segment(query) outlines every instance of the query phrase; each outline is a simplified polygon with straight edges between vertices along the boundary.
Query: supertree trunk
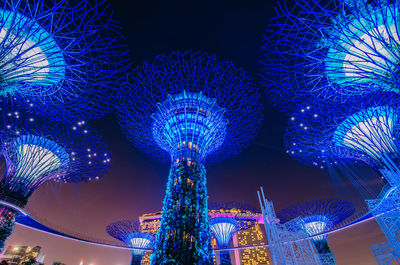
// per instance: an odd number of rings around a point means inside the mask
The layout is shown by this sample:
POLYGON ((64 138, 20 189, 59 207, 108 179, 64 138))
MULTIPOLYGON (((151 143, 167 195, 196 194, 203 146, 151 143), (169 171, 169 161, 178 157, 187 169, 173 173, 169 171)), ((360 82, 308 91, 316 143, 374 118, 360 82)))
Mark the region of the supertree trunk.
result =
POLYGON ((212 257, 212 251, 208 221, 208 214, 206 182, 206 170, 202 164, 198 164, 183 160, 177 165, 173 164, 170 173, 168 181, 166 194, 163 205, 163 210, 160 227, 158 234, 154 252, 152 256, 152 264, 157 265, 167 265, 165 264, 184 265, 188 264, 195 265, 209 265, 213 264, 212 257))
POLYGON ((316 248, 322 265, 336 265, 336 261, 335 260, 332 252, 328 244, 328 242, 326 238, 325 239, 317 240, 314 243, 316 248))
POLYGON ((10 235, 12 234, 15 224, 15 219, 18 214, 17 212, 7 207, 1 205, 0 210, 1 214, 0 215, 0 253, 2 253, 4 249, 5 245, 5 242, 10 235))
POLYGON ((142 257, 144 256, 140 255, 134 255, 133 253, 132 258, 131 265, 141 265, 142 257))
POLYGON ((232 262, 230 256, 229 251, 221 251, 219 255, 220 255, 220 265, 232 265, 232 262))

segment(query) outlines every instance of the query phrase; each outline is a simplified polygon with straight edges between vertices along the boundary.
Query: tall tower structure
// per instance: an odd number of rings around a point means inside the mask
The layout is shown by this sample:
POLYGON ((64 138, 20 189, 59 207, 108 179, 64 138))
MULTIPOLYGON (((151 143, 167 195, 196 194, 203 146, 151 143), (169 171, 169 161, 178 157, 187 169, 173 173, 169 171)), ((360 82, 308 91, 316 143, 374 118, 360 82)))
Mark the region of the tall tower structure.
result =
POLYGON ((150 234, 146 233, 142 233, 140 229, 140 223, 135 221, 126 220, 113 223, 107 226, 106 230, 109 235, 125 243, 126 246, 133 248, 132 253, 132 258, 131 265, 141 265, 143 256, 148 248, 152 247, 154 240, 154 236, 150 234))
POLYGON ((205 162, 237 154, 254 138, 262 116, 262 107, 258 90, 253 86, 243 70, 235 68, 231 62, 220 62, 216 57, 201 53, 187 53, 173 52, 170 56, 159 55, 154 62, 138 68, 134 74, 132 88, 124 94, 118 111, 122 127, 129 140, 144 151, 166 158, 172 162, 167 184, 167 189, 164 201, 160 227, 158 232, 152 259, 152 264, 211 264, 212 260, 208 216, 205 162))

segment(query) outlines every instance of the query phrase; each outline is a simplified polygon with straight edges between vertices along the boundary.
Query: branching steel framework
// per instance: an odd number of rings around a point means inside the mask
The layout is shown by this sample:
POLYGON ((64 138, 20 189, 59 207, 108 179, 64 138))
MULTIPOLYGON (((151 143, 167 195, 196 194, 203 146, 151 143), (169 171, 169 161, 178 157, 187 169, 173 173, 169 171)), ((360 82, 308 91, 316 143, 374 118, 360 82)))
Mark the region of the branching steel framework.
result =
POLYGON ((122 220, 111 224, 107 226, 106 230, 109 235, 125 243, 126 246, 134 248, 132 252, 132 260, 131 265, 140 265, 144 254, 147 249, 152 247, 155 238, 153 235, 146 233, 142 233, 140 230, 140 224, 138 221, 122 220))
POLYGON ((336 100, 340 102, 346 101, 349 96, 380 91, 390 91, 399 92, 399 77, 398 72, 400 55, 399 51, 400 41, 398 28, 400 1, 396 0, 344 0, 330 1, 308 0, 297 0, 293 8, 283 4, 278 7, 278 14, 267 30, 261 60, 263 67, 264 84, 272 102, 282 109, 291 111, 307 98, 318 98, 318 100, 336 100))
MULTIPOLYGON (((230 244, 235 233, 250 228, 252 224, 247 222, 242 222, 231 217, 215 217, 210 219, 209 223, 210 229, 212 234, 216 240, 220 248, 229 248, 230 244)), ((220 265, 231 265, 232 263, 229 251, 221 251, 219 255, 220 259, 220 265)))
POLYGON ((394 252, 393 248, 388 241, 387 242, 381 243, 374 245, 371 246, 371 249, 375 258, 378 263, 378 265, 385 265, 396 264, 393 262, 395 262, 400 265, 400 260, 398 255, 399 254, 394 252))
POLYGON ((136 69, 131 90, 121 96, 122 101, 118 111, 122 127, 129 140, 142 150, 157 157, 168 158, 172 163, 167 185, 167 190, 163 205, 163 213, 152 259, 152 264, 211 264, 212 260, 208 217, 205 161, 217 160, 237 154, 254 139, 262 117, 262 107, 258 90, 253 86, 243 70, 235 68, 231 62, 219 62, 216 57, 201 53, 186 53, 174 52, 168 56, 162 55, 157 57, 153 63, 147 63, 136 69))
MULTIPOLYGON (((43 120, 28 110, 19 108, 12 103, 4 101, 0 103, 0 152, 6 161, 6 172, 0 182, 0 199, 21 208, 24 207, 33 191, 42 184, 48 181, 67 182, 77 182, 88 181, 100 178, 108 171, 111 163, 110 153, 100 136, 90 130, 83 121, 73 124, 62 124, 43 120)), ((3 205, 1 209, 0 228, 0 244, 4 244, 5 239, 11 234, 15 219, 18 213, 14 208, 3 205)), ((67 121, 69 116, 64 115, 67 121)))
POLYGON ((319 255, 321 258, 321 264, 336 264, 332 253, 328 245, 328 241, 326 236, 319 235, 331 230, 335 226, 349 217, 354 213, 355 209, 352 203, 343 200, 335 199, 322 199, 296 204, 278 212, 277 216, 281 223, 292 223, 291 229, 295 231, 303 231, 310 236, 314 236, 313 240, 319 255))
POLYGON ((314 245, 307 237, 307 235, 304 231, 293 229, 293 223, 289 222, 285 224, 281 224, 276 216, 273 204, 272 202, 266 199, 262 187, 261 190, 257 192, 258 194, 260 205, 262 212, 267 236, 270 248, 273 264, 280 265, 321 265, 321 260, 316 250, 314 245))
POLYGON ((110 109, 114 91, 126 84, 126 70, 128 63, 127 49, 122 44, 117 25, 112 19, 107 6, 102 0, 96 1, 91 5, 88 1, 80 0, 74 2, 67 0, 36 1, 24 0, 5 0, 0 2, 0 98, 12 95, 16 100, 22 101, 34 108, 37 113, 51 119, 64 119, 57 110, 61 108, 69 108, 79 119, 101 116, 110 109))
POLYGON ((374 94, 367 96, 353 97, 348 103, 339 105, 331 103, 308 105, 292 115, 285 137, 285 144, 289 155, 304 163, 319 167, 334 165, 343 160, 361 161, 380 171, 391 185, 395 186, 400 184, 399 170, 398 166, 399 160, 398 142, 399 126, 399 112, 398 95, 390 92, 374 94))

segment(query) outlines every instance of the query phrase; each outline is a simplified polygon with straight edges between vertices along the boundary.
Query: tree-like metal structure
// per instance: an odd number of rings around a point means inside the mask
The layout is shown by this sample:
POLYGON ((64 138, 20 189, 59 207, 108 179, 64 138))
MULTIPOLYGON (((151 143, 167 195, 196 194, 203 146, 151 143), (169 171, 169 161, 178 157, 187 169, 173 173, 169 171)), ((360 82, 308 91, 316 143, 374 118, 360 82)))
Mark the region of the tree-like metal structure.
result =
POLYGON ((142 260, 143 256, 148 248, 152 247, 155 239, 153 235, 146 233, 142 233, 140 228, 140 224, 138 221, 122 220, 111 224, 107 226, 106 230, 109 235, 121 241, 129 247, 133 248, 131 265, 140 265, 142 260))
POLYGON ((285 223, 292 222, 294 229, 305 231, 308 235, 313 237, 314 243, 318 252, 321 256, 321 260, 322 264, 336 264, 328 244, 327 236, 322 234, 329 231, 335 226, 340 223, 352 215, 355 210, 353 204, 347 201, 336 199, 323 199, 321 200, 317 200, 296 204, 278 212, 277 215, 281 223, 285 223), (326 256, 332 256, 328 261, 326 256))
POLYGON ((278 15, 267 30, 261 63, 263 67, 264 84, 271 99, 278 107, 290 111, 306 98, 313 98, 345 101, 350 96, 358 94, 366 94, 378 91, 390 91, 399 92, 399 77, 398 72, 400 55, 399 51, 400 41, 398 27, 399 20, 400 0, 339 0, 335 1, 301 0, 295 2, 295 6, 290 11, 286 5, 280 5, 278 15))
MULTIPOLYGON (((210 228, 212 234, 216 240, 219 247, 222 248, 229 248, 230 244, 235 233, 239 231, 248 229, 251 225, 245 222, 241 222, 231 217, 214 217, 209 220, 209 224, 210 228)), ((221 251, 219 255, 220 257, 220 265, 231 265, 232 263, 229 251, 221 251)))
POLYGON ((166 158, 172 162, 159 230, 152 259, 152 264, 211 264, 212 260, 208 216, 205 161, 216 160, 237 154, 253 140, 262 118, 262 107, 258 90, 253 86, 243 70, 236 68, 231 62, 219 62, 216 57, 201 53, 186 53, 174 52, 168 56, 162 55, 157 57, 153 63, 147 63, 137 69, 133 77, 132 89, 121 96, 122 100, 118 111, 122 127, 128 138, 138 147, 148 153, 159 157, 166 158))
MULTIPOLYGON (((100 136, 90 130, 83 121, 73 124, 63 124, 43 120, 24 108, 20 108, 3 100, 0 104, 0 151, 6 163, 6 171, 0 182, 0 218, 0 244, 3 248, 5 239, 11 234, 18 211, 26 205, 31 194, 42 184, 49 181, 66 182, 83 182, 100 178, 107 172, 110 166, 111 158, 107 148, 100 136)), ((65 119, 70 119, 64 115, 65 119)))
POLYGON ((288 154, 304 163, 319 167, 335 165, 342 160, 350 160, 361 161, 380 171, 392 186, 396 186, 400 183, 399 166, 399 123, 399 98, 397 94, 390 92, 373 94, 366 96, 353 97, 348 100, 348 104, 321 104, 307 105, 292 115, 285 137, 285 142, 288 154))
POLYGON ((38 113, 52 119, 65 119, 54 110, 61 108, 68 108, 79 118, 99 117, 112 108, 110 102, 113 97, 113 91, 125 84, 124 76, 128 62, 127 51, 121 43, 117 30, 116 24, 111 18, 108 8, 102 1, 91 4, 87 1, 81 0, 74 2, 67 0, 53 1, 5 0, 0 2, 0 99, 10 95, 17 100, 36 108, 38 113))

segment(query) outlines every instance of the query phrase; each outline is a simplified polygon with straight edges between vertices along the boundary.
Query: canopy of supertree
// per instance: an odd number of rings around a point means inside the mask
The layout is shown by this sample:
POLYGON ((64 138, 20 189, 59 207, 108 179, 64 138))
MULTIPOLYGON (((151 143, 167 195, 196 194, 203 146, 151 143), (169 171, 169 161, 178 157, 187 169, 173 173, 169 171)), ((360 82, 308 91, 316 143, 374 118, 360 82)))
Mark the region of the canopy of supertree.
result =
POLYGON ((243 70, 237 68, 230 62, 221 62, 214 56, 210 56, 204 53, 186 53, 174 52, 169 55, 160 55, 151 63, 138 68, 134 74, 132 88, 125 93, 119 108, 119 117, 124 131, 129 139, 142 150, 157 157, 172 159, 182 156, 195 156, 195 161, 204 160, 207 155, 212 159, 219 159, 239 153, 255 136, 262 118, 262 107, 258 90, 251 82, 243 70))
POLYGON ((336 164, 338 160, 349 159, 363 162, 377 169, 398 172, 399 152, 399 114, 398 95, 390 92, 354 97, 345 104, 321 104, 307 105, 291 116, 285 138, 285 144, 289 155, 304 163, 319 167, 336 164))
POLYGON ((227 217, 214 217, 209 220, 210 229, 214 237, 217 241, 219 247, 224 248, 230 247, 229 246, 231 241, 234 234, 239 231, 247 229, 251 226, 246 223, 240 222, 240 220, 236 220, 235 218, 227 217))
POLYGON ((118 108, 120 123, 129 140, 135 145, 146 152, 160 158, 165 158, 172 162, 161 219, 152 259, 152 264, 212 264, 212 252, 208 222, 208 216, 205 161, 217 160, 237 154, 254 139, 262 118, 262 107, 258 90, 242 70, 237 68, 230 62, 221 62, 214 56, 210 56, 204 53, 174 52, 169 55, 159 55, 153 63, 146 63, 134 72, 131 89, 121 93, 121 102, 118 108), (191 234, 191 240, 187 240, 187 234, 191 234))
POLYGON ((125 84, 126 68, 128 64, 127 50, 121 43, 121 38, 116 31, 116 23, 112 20, 107 6, 102 1, 91 5, 88 1, 80 0, 73 3, 67 0, 51 1, 8 0, 0 2, 0 97, 11 96, 17 100, 35 105, 37 113, 47 116, 52 119, 63 119, 56 110, 60 108, 69 108, 79 118, 99 117, 110 110, 114 91, 125 84))
MULTIPOLYGON (((355 210, 353 204, 347 201, 336 199, 322 199, 296 204, 291 206, 281 211, 277 212, 277 216, 281 223, 285 223, 294 220, 296 224, 296 229, 305 231, 310 236, 317 235, 331 230, 335 226, 351 216, 355 210)), ((318 236, 313 239, 318 240, 325 238, 324 236, 318 236)))
POLYGON ((150 234, 146 233, 142 233, 140 227, 140 223, 136 221, 124 220, 122 221, 115 222, 107 226, 106 230, 109 235, 123 242, 126 246, 134 248, 132 253, 135 255, 143 255, 147 248, 150 248, 154 242, 154 236, 150 234))
POLYGON ((264 85, 273 103, 285 110, 291 110, 306 98, 316 97, 322 100, 344 100, 350 96, 357 94, 366 94, 378 91, 393 91, 398 93, 399 83, 398 73, 400 54, 399 49, 400 41, 398 29, 400 1, 396 0, 343 0, 333 1, 301 0, 296 2, 295 7, 291 10, 285 5, 280 6, 278 15, 267 32, 261 60, 263 67, 264 85))
MULTIPOLYGON (((1 199, 22 206, 26 203, 29 197, 37 187, 47 181, 74 182, 88 181, 102 177, 108 170, 111 164, 111 156, 107 147, 99 135, 89 129, 84 121, 73 124, 63 124, 41 119, 26 109, 20 108, 12 103, 4 101, 0 103, 0 136, 2 140, 0 151, 6 162, 6 173, 0 182, 1 194, 1 199)), ((68 121, 68 116, 64 116, 68 121)))
MULTIPOLYGON (((100 136, 93 132, 86 126, 84 121, 80 121, 76 124, 53 122, 38 117, 28 109, 15 103, 12 99, 0 101, 0 151, 6 163, 6 171, 0 182, 0 249, 4 248, 4 242, 12 232, 16 217, 19 213, 19 209, 25 206, 31 194, 42 184, 49 181, 66 182, 81 182, 101 178, 110 168, 111 157, 106 146, 100 136)), ((65 112, 63 115, 66 120, 72 120, 65 112)))

